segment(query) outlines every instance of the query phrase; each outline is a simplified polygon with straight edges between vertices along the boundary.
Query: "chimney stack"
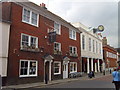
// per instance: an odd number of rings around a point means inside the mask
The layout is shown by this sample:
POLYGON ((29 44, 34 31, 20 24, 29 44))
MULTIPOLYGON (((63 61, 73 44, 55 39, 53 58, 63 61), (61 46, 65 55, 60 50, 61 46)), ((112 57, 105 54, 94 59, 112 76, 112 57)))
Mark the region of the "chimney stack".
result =
POLYGON ((103 37, 103 41, 102 39, 103 45, 107 45, 107 38, 105 37, 103 37))
POLYGON ((45 8, 43 9, 48 9, 46 8, 46 4, 42 3, 41 5, 40 3, 40 7, 45 8))

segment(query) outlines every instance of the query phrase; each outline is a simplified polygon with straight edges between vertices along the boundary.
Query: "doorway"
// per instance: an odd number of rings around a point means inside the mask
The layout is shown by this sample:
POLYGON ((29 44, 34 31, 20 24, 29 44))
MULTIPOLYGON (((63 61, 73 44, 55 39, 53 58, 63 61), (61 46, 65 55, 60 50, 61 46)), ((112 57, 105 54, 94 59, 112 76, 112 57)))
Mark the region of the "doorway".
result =
POLYGON ((63 79, 68 78, 68 63, 64 63, 63 66, 63 79))

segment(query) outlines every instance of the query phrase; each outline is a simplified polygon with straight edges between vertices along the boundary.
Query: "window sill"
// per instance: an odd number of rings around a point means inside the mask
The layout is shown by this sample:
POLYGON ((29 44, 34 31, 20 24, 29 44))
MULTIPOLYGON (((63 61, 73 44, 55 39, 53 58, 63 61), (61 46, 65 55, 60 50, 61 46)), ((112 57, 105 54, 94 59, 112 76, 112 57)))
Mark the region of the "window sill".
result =
POLYGON ((38 27, 38 24, 36 25, 33 24, 25 21, 23 19, 22 22, 33 26, 38 27))
POLYGON ((54 73, 54 75, 60 75, 62 73, 54 73))
POLYGON ((21 78, 30 77, 37 77, 37 75, 20 75, 19 77, 21 78))
POLYGON ((78 57, 78 54, 76 54, 70 53, 70 56, 73 57, 78 57))
POLYGON ((31 49, 33 48, 25 48, 21 47, 20 50, 22 51, 35 52, 37 53, 41 51, 40 50, 39 48, 31 49))

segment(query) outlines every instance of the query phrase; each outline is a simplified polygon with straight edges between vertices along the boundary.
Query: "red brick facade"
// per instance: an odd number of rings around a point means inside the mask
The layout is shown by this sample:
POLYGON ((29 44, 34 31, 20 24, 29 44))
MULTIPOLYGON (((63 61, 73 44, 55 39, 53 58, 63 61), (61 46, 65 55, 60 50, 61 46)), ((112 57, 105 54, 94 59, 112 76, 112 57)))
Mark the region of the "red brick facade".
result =
POLYGON ((112 47, 108 45, 104 45, 103 47, 103 51, 104 59, 106 66, 106 68, 112 68, 117 67, 117 51, 112 47))
MULTIPOLYGON (((9 49, 8 68, 8 74, 6 80, 6 81, 7 82, 3 81, 4 82, 8 84, 15 84, 33 82, 40 81, 44 81, 45 75, 44 68, 45 70, 44 63, 44 59, 43 57, 47 54, 48 54, 54 57, 53 61, 51 64, 51 80, 63 78, 63 57, 67 55, 68 58, 70 58, 70 62, 78 62, 77 63, 77 72, 79 72, 81 71, 80 64, 81 57, 80 42, 80 32, 76 32, 76 40, 73 40, 69 38, 69 27, 65 26, 66 25, 61 24, 61 35, 57 35, 56 39, 56 43, 57 42, 61 43, 61 47, 62 55, 54 55, 54 47, 53 43, 49 43, 49 39, 44 37, 48 37, 48 28, 52 28, 50 26, 54 27, 54 20, 51 20, 39 14, 39 20, 38 27, 33 26, 29 24, 22 22, 22 15, 23 7, 15 3, 3 3, 3 13, 4 11, 4 7, 8 6, 12 9, 10 9, 11 22, 12 22, 10 30, 10 38, 9 49), (21 33, 22 33, 33 36, 38 37, 38 48, 41 48, 42 46, 43 52, 38 52, 22 51, 20 46, 21 44, 21 33), (37 60, 38 62, 38 67, 37 65, 38 70, 37 72, 37 76, 31 77, 19 77, 20 71, 20 60, 37 60), (61 63, 61 74, 57 75, 55 75, 53 74, 54 68, 54 64, 53 66, 54 61, 60 61, 61 63), (72 57, 66 54, 70 53, 69 52, 69 46, 75 46, 77 47, 77 51, 78 57, 72 57), (47 25, 45 24, 46 22, 47 24, 47 25)), ((70 63, 68 65, 68 73, 70 73, 70 63)), ((56 14, 55 17, 57 17, 56 14)), ((35 6, 38 7, 40 6, 35 6)), ((68 24, 67 21, 66 23, 68 24)))

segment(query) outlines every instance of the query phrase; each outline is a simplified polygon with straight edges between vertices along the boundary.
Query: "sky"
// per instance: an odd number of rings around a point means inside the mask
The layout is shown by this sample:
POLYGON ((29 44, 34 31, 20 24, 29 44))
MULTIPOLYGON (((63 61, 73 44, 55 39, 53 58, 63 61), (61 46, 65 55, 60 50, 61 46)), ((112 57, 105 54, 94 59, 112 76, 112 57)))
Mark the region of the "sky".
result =
POLYGON ((69 22, 79 22, 83 24, 88 27, 93 27, 97 28, 99 25, 103 25, 105 29, 104 32, 102 32, 103 37, 107 37, 108 41, 108 44, 115 48, 118 47, 118 1, 120 0, 28 0, 40 5, 40 3, 45 3, 48 10, 56 14, 64 19, 69 22))

